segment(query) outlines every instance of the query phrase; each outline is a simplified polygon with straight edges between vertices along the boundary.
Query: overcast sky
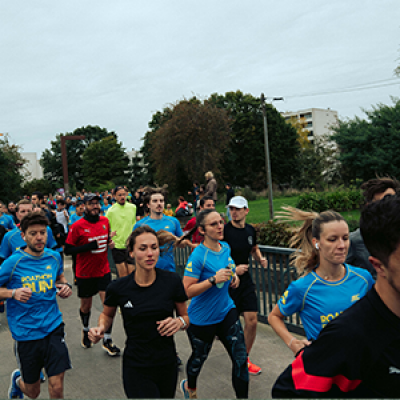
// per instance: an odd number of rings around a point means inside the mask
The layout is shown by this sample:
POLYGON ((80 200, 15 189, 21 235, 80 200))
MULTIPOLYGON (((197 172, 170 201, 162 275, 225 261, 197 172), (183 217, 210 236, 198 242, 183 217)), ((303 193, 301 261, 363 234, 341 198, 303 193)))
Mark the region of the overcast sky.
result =
POLYGON ((240 90, 258 97, 262 91, 268 97, 284 96, 285 101, 273 103, 279 111, 293 111, 313 107, 337 110, 341 118, 351 118, 378 103, 392 104, 390 96, 400 96, 400 79, 394 77, 393 71, 400 62, 400 0, 333 0, 329 1, 291 0, 204 0, 200 1, 180 0, 115 0, 23 1, 1 1, 0 8, 0 132, 9 133, 12 142, 21 146, 25 152, 37 152, 39 157, 58 133, 70 132, 81 126, 96 125, 115 131, 127 150, 140 148, 153 113, 172 103, 194 95, 205 98, 212 94, 240 90))

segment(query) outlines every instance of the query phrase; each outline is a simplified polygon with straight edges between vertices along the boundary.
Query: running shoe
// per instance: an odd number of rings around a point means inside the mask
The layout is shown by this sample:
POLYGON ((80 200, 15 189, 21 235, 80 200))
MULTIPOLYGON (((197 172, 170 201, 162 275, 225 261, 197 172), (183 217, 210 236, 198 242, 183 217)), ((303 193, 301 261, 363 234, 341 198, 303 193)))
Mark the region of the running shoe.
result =
POLYGON ((11 399, 23 399, 24 397, 23 393, 20 388, 17 384, 17 379, 21 376, 20 371, 19 369, 16 369, 12 372, 11 377, 11 383, 8 392, 8 398, 11 399))
POLYGON ((187 380, 185 379, 181 381, 180 386, 181 391, 183 394, 185 399, 197 399, 197 392, 196 390, 192 390, 188 388, 187 387, 187 380))
POLYGON ((120 349, 116 346, 113 343, 111 339, 106 339, 108 340, 103 340, 103 344, 102 345, 103 349, 107 352, 109 356, 116 356, 120 355, 120 349))
POLYGON ((83 348, 90 348, 92 347, 92 343, 89 338, 88 335, 88 331, 83 330, 82 333, 82 339, 81 344, 83 348))
POLYGON ((261 367, 258 366, 252 363, 248 357, 248 368, 249 374, 254 375, 259 375, 262 371, 261 367))

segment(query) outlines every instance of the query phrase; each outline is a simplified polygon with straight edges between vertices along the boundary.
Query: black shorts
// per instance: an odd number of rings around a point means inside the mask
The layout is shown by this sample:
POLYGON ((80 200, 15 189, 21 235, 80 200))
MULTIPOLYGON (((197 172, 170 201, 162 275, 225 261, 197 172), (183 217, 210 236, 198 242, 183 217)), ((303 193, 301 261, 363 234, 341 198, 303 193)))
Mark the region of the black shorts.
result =
POLYGON ((258 312, 258 302, 257 297, 255 291, 255 286, 252 280, 241 283, 237 289, 233 289, 229 288, 229 293, 235 304, 239 315, 244 312, 258 312))
POLYGON ((26 341, 15 341, 15 352, 23 381, 28 384, 35 384, 40 378, 41 368, 45 368, 48 377, 56 376, 71 368, 71 364, 67 347, 65 341, 64 322, 52 332, 42 339, 26 341))
POLYGON ((126 261, 128 257, 128 252, 126 248, 122 249, 113 248, 112 251, 113 261, 114 259, 115 264, 120 264, 126 262, 126 261))
POLYGON ((101 277, 87 278, 76 278, 77 282, 78 290, 78 298, 87 298, 91 297, 95 295, 100 291, 105 291, 108 285, 111 281, 111 273, 107 273, 107 274, 101 277))

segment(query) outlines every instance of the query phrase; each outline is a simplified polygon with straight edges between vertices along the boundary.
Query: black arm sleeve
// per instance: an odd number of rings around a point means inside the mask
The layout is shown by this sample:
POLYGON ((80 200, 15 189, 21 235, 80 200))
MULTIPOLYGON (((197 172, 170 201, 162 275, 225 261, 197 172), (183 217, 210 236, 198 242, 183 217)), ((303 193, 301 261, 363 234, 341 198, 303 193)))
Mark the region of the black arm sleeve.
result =
POLYGON ((79 253, 86 252, 97 249, 98 247, 97 241, 96 240, 81 246, 73 246, 65 242, 65 246, 64 251, 66 255, 75 255, 79 253))

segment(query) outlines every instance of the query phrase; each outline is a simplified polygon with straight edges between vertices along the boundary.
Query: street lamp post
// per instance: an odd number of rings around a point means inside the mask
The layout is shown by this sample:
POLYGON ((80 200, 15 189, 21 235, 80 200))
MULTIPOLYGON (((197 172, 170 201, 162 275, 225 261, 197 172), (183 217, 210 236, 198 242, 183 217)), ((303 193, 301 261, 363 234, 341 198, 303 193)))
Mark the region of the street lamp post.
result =
POLYGON ((69 140, 84 140, 86 136, 69 135, 67 136, 61 135, 60 140, 61 138, 61 148, 62 160, 63 172, 64 188, 65 194, 69 194, 69 189, 68 170, 67 154, 66 149, 66 141, 69 140))
MULTIPOLYGON (((272 220, 274 217, 273 202, 272 179, 271 171, 270 156, 268 136, 267 118, 266 114, 265 105, 265 98, 262 92, 260 97, 264 123, 264 140, 265 144, 264 148, 265 152, 265 163, 267 183, 268 190, 269 208, 270 219, 272 220)), ((273 100, 284 100, 280 97, 278 98, 273 98, 273 100)))

